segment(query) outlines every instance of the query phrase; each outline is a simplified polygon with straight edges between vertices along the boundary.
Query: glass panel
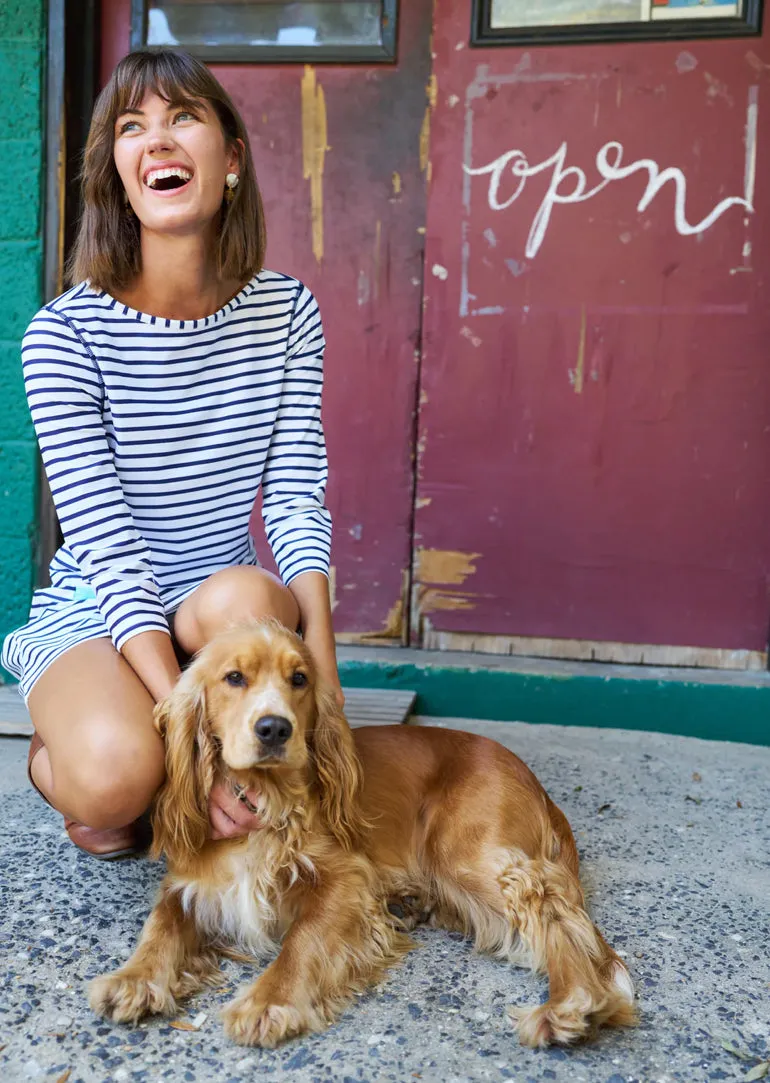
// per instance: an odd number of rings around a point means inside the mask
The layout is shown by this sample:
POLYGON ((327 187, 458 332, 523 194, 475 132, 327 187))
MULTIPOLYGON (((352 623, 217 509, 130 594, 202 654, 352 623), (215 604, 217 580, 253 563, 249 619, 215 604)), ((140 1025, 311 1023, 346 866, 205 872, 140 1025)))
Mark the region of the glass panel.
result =
POLYGON ((232 45, 287 46, 312 49, 317 46, 382 45, 382 0, 310 0, 303 2, 264 0, 231 0, 225 4, 206 0, 151 0, 148 6, 147 43, 153 45, 207 46, 232 45))
POLYGON ((643 0, 492 0, 491 15, 491 27, 495 29, 512 27, 566 25, 591 23, 640 21, 642 17, 643 0))

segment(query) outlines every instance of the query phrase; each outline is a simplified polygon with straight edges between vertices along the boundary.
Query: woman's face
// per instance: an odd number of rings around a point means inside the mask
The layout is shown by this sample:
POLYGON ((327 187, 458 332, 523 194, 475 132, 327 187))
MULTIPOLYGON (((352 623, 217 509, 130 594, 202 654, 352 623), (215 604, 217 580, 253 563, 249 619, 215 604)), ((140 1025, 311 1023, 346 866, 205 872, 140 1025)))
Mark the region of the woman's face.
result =
POLYGON ((204 232, 221 208, 227 172, 238 172, 238 156, 235 148, 227 145, 219 119, 209 103, 200 101, 193 107, 175 105, 149 91, 137 109, 121 114, 115 122, 114 160, 130 204, 143 228, 154 232, 179 234, 204 232))

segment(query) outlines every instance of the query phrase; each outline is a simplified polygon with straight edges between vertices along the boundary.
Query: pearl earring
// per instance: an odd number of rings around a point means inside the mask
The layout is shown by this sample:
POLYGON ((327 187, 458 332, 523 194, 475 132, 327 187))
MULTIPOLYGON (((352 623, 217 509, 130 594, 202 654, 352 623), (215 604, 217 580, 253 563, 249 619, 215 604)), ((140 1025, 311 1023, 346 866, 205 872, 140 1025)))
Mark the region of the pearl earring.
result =
POLYGON ((229 203, 234 199, 235 191, 239 183, 239 175, 231 172, 226 175, 225 181, 226 187, 224 195, 225 200, 229 203))

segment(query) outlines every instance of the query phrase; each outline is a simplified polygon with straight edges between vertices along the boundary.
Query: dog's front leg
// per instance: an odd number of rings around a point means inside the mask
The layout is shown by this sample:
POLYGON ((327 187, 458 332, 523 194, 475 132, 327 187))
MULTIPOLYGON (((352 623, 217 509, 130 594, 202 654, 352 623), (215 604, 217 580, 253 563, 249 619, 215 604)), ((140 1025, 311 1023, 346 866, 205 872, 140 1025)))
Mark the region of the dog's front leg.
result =
POLYGON ((351 868, 338 868, 321 883, 306 888, 295 919, 274 962, 223 1011, 227 1034, 241 1044, 272 1047, 285 1039, 310 1031, 319 1031, 332 1023, 354 994, 369 987, 415 945, 407 936, 395 930, 383 900, 377 896, 371 871, 363 859, 351 868))
POLYGON ((159 898, 143 929, 137 949, 127 963, 114 973, 94 979, 89 985, 89 1002, 94 1013, 121 1022, 136 1022, 147 1014, 174 1014, 178 1008, 178 1001, 196 991, 206 984, 215 984, 219 979, 218 961, 214 952, 205 948, 192 916, 185 914, 178 892, 163 884, 159 898))

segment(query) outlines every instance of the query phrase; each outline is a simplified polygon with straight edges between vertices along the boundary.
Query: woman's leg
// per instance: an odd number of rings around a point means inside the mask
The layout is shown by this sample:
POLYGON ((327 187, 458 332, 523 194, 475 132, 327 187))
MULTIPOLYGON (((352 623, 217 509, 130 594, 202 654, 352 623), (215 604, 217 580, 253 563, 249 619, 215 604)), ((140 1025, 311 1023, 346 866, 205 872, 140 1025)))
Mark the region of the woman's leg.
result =
POLYGON ((43 673, 32 689, 28 703, 33 724, 45 746, 35 755, 31 765, 32 779, 47 800, 66 817, 98 830, 118 829, 133 822, 148 808, 164 777, 164 746, 152 723, 153 701, 143 684, 107 638, 88 641, 68 650, 43 673))
POLYGON ((263 569, 247 566, 237 566, 214 573, 181 604, 174 618, 174 632, 178 645, 190 656, 197 652, 217 634, 229 626, 246 620, 273 616, 293 631, 298 627, 300 616, 298 605, 288 588, 275 576, 263 569))

